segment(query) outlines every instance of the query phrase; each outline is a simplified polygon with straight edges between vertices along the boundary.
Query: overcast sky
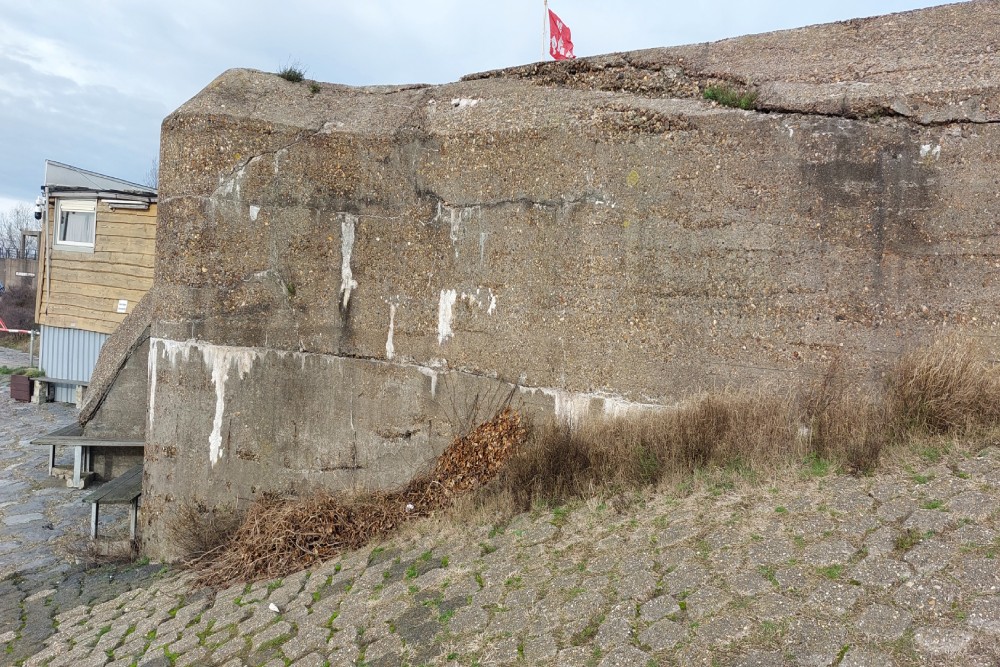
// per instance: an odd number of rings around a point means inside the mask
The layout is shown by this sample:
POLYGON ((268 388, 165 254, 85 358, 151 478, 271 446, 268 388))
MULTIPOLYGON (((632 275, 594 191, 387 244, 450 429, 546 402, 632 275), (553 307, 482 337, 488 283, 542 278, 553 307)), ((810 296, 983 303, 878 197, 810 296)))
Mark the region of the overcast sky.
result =
MULTIPOLYGON (((440 83, 456 80, 467 73, 527 63, 542 58, 543 0, 480 2, 473 0, 305 0, 221 2, 184 0, 157 2, 133 0, 0 0, 0 211, 19 201, 33 201, 42 182, 45 158, 140 182, 158 154, 160 120, 229 67, 249 67, 273 72, 290 63, 300 63, 309 79, 349 84, 440 83)), ((702 0, 698 2, 653 0, 552 0, 550 6, 572 29, 577 56, 716 40, 728 37, 931 6, 942 2, 909 0, 702 0)))

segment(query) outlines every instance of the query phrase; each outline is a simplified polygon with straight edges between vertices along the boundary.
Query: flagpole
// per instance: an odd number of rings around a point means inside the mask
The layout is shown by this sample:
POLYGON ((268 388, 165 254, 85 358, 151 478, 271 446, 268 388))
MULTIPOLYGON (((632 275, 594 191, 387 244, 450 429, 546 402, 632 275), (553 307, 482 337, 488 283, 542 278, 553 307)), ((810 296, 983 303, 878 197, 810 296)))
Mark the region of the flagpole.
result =
POLYGON ((547 0, 544 0, 543 7, 543 19, 542 42, 542 51, 541 60, 545 61, 547 41, 547 34, 548 17, 547 0))

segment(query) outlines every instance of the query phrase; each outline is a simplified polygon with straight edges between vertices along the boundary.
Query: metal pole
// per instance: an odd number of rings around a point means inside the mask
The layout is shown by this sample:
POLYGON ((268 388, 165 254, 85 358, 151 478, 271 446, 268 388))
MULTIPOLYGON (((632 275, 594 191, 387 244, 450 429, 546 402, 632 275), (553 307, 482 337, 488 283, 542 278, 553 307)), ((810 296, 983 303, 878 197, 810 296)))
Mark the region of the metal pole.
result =
POLYGON ((547 34, 548 18, 547 0, 544 0, 543 13, 542 47, 541 61, 546 61, 547 34))
POLYGON ((34 347, 35 335, 35 331, 31 329, 30 333, 29 354, 29 367, 34 367, 33 358, 34 347))

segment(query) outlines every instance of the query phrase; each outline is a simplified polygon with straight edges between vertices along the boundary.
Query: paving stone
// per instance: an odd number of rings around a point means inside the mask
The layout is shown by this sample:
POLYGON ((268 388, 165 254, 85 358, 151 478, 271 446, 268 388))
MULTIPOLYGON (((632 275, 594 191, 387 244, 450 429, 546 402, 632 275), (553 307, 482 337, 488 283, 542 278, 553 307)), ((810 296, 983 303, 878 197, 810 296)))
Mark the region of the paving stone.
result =
POLYGON ((903 529, 910 529, 915 530, 921 533, 942 533, 955 524, 957 518, 948 513, 939 510, 915 509, 902 524, 903 529))
POLYGON ((886 654, 879 651, 863 648, 850 647, 846 653, 840 663, 840 667, 894 667, 894 661, 886 654))
POLYGON ((713 646, 725 646, 738 641, 748 636, 754 626, 748 618, 739 616, 723 616, 708 621, 698 626, 695 632, 696 637, 701 641, 713 646))
POLYGON ((656 621, 666 616, 680 612, 680 607, 676 600, 671 597, 666 595, 662 595, 647 602, 640 607, 640 618, 647 623, 656 621))
POLYGON ((966 591, 980 595, 994 595, 1000 592, 1000 561, 994 558, 971 557, 962 560, 959 566, 953 571, 952 576, 958 581, 960 586, 966 591))
POLYGON ((984 632, 1000 636, 1000 596, 995 595, 975 600, 969 604, 966 622, 971 627, 984 632))
POLYGON ((292 661, 292 667, 324 667, 327 663, 327 659, 319 653, 313 652, 292 661))
POLYGON ((661 619, 641 632, 638 638, 641 645, 646 646, 655 652, 672 648, 687 636, 687 631, 684 626, 679 623, 666 619, 661 619))
POLYGON ((632 624, 629 618, 622 615, 614 614, 610 614, 599 627, 595 640, 596 644, 605 650, 618 645, 628 643, 632 633, 632 624))
POLYGON ((658 581, 658 577, 651 572, 632 572, 622 577, 617 583, 616 587, 619 597, 639 601, 648 600, 653 594, 657 587, 658 581))
POLYGON ((960 519, 964 518, 977 521, 984 521, 998 511, 996 498, 988 494, 976 491, 967 491, 952 498, 948 504, 948 509, 953 516, 960 519))
POLYGON ((782 536, 769 536, 763 540, 751 544, 747 549, 747 563, 754 566, 765 565, 772 565, 784 563, 794 557, 795 553, 794 542, 782 536))
POLYGON ((834 661, 845 644, 847 636, 846 632, 839 622, 810 619, 797 619, 790 624, 784 639, 785 652, 793 658, 796 664, 805 667, 829 667, 834 661))
POLYGON ((863 544, 869 556, 878 556, 891 554, 895 547, 895 543, 897 536, 897 532, 892 526, 883 526, 869 534, 864 540, 863 544))
POLYGON ((750 650, 744 655, 737 657, 733 663, 733 667, 785 667, 788 663, 783 654, 779 651, 770 651, 750 650))
MULTIPOLYGON (((947 566, 953 554, 954 550, 945 539, 938 538, 922 540, 902 554, 902 560, 911 565, 914 571, 919 575, 929 575, 947 566)), ((900 554, 893 554, 895 558, 900 554)))
POLYGON ((689 591, 697 589, 710 578, 709 573, 701 565, 689 563, 684 563, 671 572, 664 575, 662 579, 662 584, 665 591, 672 595, 676 595, 684 591, 689 591))
POLYGON ((909 565, 890 558, 879 556, 868 556, 861 561, 852 570, 850 574, 851 578, 859 582, 866 587, 886 590, 912 577, 913 573, 912 569, 909 565))
POLYGON ((777 593, 772 590, 765 593, 745 600, 755 618, 762 620, 776 620, 789 617, 796 614, 802 604, 798 601, 777 593))
POLYGON ((973 633, 967 631, 935 627, 920 627, 914 633, 914 643, 921 652, 936 655, 946 655, 951 656, 961 652, 971 643, 974 637, 973 633))
POLYGON ((730 575, 727 579, 729 589, 735 594, 747 597, 754 596, 769 591, 773 590, 774 586, 768 579, 761 575, 759 571, 741 570, 730 575))
POLYGON ((810 539, 815 539, 816 536, 831 532, 837 528, 837 522, 831 517, 824 514, 813 512, 794 515, 789 523, 787 528, 793 535, 810 539))
POLYGON ((959 588, 948 579, 941 577, 933 577, 916 580, 909 580, 899 587, 892 598, 893 602, 901 608, 906 609, 920 617, 929 617, 940 616, 951 613, 951 606, 960 596, 959 588))
POLYGON ((579 667, 586 664, 593 655, 593 651, 586 647, 570 647, 560 651, 556 657, 556 663, 557 667, 579 667))
POLYGON ((881 519, 889 523, 895 523, 909 517, 913 512, 919 508, 919 504, 916 499, 908 497, 898 497, 885 502, 877 508, 876 515, 881 519))
POLYGON ((854 606, 862 592, 862 587, 838 581, 829 581, 819 584, 809 597, 807 603, 811 608, 823 613, 829 613, 839 616, 847 614, 854 606))
POLYGON ((802 560, 809 564, 820 567, 846 563, 858 551, 853 545, 843 540, 833 539, 835 540, 826 540, 807 546, 802 555, 802 560))
POLYGON ((700 619, 714 614, 728 605, 731 601, 731 597, 722 590, 707 584, 685 598, 687 616, 696 619, 700 619))
POLYGON ((695 537, 698 533, 698 529, 690 524, 676 521, 671 525, 655 534, 658 545, 662 547, 670 547, 695 537))
POLYGON ((534 635, 527 638, 524 643, 524 657, 528 664, 540 664, 556 656, 558 652, 558 645, 553 636, 547 633, 543 633, 538 635, 534 635))
POLYGON ((871 511, 877 502, 862 488, 856 488, 854 489, 845 489, 836 491, 832 496, 827 499, 826 504, 829 509, 838 513, 858 516, 863 515, 871 511))
POLYGON ((611 650, 606 657, 601 660, 598 667, 647 667, 650 656, 639 649, 631 646, 623 646, 611 650))
POLYGON ((813 581, 811 577, 811 572, 803 566, 797 565, 784 567, 777 570, 774 575, 780 590, 787 592, 790 591, 805 592, 811 589, 813 585, 813 581))
POLYGON ((859 617, 855 626, 865 635, 870 638, 882 641, 891 641, 900 638, 913 622, 913 616, 908 612, 895 607, 881 604, 874 604, 867 608, 859 617))

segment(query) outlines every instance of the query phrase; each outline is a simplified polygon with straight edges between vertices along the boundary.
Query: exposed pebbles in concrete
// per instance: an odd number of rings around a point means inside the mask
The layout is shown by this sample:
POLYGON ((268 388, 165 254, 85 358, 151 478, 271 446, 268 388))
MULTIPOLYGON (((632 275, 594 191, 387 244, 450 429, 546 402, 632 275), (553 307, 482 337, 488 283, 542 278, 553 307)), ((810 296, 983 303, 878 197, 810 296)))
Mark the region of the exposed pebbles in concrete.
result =
MULTIPOLYGON (((929 463, 917 470, 859 478, 835 475, 787 480, 782 487, 700 494, 678 499, 659 495, 617 511, 614 503, 584 502, 566 511, 521 516, 503 528, 427 528, 285 578, 213 591, 191 589, 191 575, 143 564, 86 571, 57 561, 7 577, 0 588, 0 664, 138 667, 164 665, 279 666, 524 665, 615 666, 686 665, 777 666, 944 665, 993 666, 1000 662, 1000 452, 995 446, 951 465, 929 463)), ((12 406, 2 402, 5 444, 11 439, 8 415, 20 415, 17 439, 73 416, 65 407, 12 406), (23 422, 30 410, 37 411, 35 427, 23 422)), ((44 456, 27 452, 2 474, 45 478, 44 456)), ((81 521, 77 492, 64 488, 53 494, 71 500, 38 509, 52 523, 62 510, 81 521)), ((5 506, 4 517, 27 514, 5 506)), ((13 534, 31 521, 8 526, 13 534)))

